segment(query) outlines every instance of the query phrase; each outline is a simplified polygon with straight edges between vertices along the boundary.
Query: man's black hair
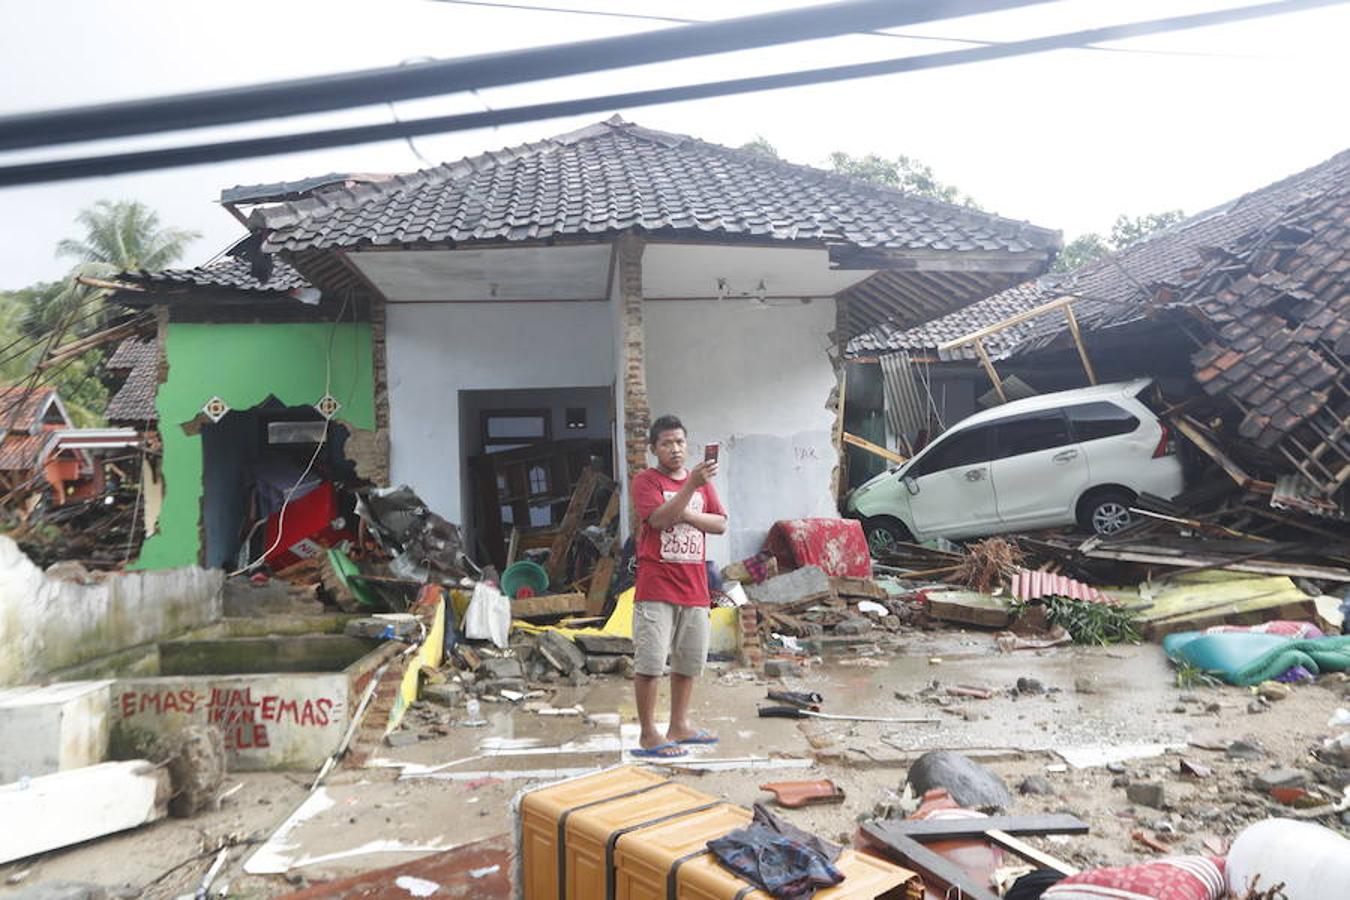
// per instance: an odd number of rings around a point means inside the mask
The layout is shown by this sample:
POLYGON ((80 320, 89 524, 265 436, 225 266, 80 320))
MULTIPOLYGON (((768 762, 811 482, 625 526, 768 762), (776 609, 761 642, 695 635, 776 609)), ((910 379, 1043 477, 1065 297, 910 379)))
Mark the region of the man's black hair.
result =
POLYGON ((660 435, 664 432, 678 429, 687 432, 682 422, 676 415, 662 415, 653 422, 649 430, 649 446, 655 447, 660 435))

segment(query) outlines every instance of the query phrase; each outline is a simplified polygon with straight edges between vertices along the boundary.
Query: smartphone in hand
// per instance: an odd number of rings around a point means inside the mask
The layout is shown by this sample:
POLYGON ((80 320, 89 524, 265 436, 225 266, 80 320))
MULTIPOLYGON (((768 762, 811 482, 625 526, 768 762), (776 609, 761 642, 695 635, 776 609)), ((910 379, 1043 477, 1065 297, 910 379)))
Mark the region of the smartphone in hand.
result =
POLYGON ((720 449, 720 443, 716 442, 705 444, 704 462, 714 462, 718 461, 720 449))

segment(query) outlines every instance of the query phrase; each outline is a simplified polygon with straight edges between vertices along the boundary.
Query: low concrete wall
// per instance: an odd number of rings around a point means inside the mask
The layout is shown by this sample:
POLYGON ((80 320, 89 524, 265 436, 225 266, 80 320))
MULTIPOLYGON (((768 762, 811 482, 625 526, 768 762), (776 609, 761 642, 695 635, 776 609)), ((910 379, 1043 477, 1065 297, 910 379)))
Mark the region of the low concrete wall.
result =
POLYGON ((336 749, 347 726, 349 714, 349 678, 345 672, 326 673, 294 673, 229 676, 201 675, 118 680, 112 687, 110 752, 117 758, 142 754, 151 742, 193 724, 210 724, 222 730, 230 770, 315 769, 336 749))
POLYGON ((222 613, 223 572, 192 567, 155 572, 136 572, 110 575, 100 582, 87 584, 50 578, 26 557, 11 538, 0 536, 0 686, 24 684, 53 671, 67 668, 132 647, 184 633, 219 619, 222 613))

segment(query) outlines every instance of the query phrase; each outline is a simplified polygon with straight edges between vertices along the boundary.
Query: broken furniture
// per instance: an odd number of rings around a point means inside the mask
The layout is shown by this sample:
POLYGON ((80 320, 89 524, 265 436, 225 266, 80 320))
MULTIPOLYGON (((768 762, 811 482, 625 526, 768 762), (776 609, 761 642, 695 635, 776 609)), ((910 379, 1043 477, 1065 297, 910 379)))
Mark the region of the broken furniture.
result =
POLYGON ((479 455, 468 460, 474 486, 478 529, 488 560, 500 570, 507 566, 508 540, 512 528, 519 530, 519 551, 550 548, 585 471, 612 472, 612 448, 610 442, 585 439, 570 439, 535 443, 513 449, 479 455))
MULTIPOLYGON (((748 824, 752 817, 749 811, 669 780, 645 768, 622 766, 530 791, 518 800, 521 888, 523 900, 593 900, 661 896, 686 900, 726 900, 767 896, 719 865, 706 848, 707 842, 748 824)), ((846 850, 836 865, 846 875, 842 884, 815 894, 818 900, 855 900, 886 897, 919 900, 923 886, 915 874, 883 860, 846 850)))
POLYGON ((999 900, 989 886, 975 882, 963 869, 927 847, 926 843, 961 838, 983 839, 1027 858, 1038 866, 1054 868, 1061 864, 1017 839, 1017 835, 1086 834, 1090 826, 1071 815, 1054 814, 1035 816, 998 816, 974 818, 875 821, 864 825, 862 831, 869 842, 888 851, 888 855, 905 865, 910 866, 970 900, 999 900))

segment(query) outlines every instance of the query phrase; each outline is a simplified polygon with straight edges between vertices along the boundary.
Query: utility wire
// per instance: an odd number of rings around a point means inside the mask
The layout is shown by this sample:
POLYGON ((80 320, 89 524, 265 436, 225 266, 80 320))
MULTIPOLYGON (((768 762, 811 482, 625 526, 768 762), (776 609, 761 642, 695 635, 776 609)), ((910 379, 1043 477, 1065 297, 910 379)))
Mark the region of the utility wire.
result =
POLYGON ((0 117, 0 150, 14 150, 306 114, 555 78, 564 76, 825 38, 876 28, 901 26, 1035 5, 1050 0, 848 0, 836 3, 625 35, 437 61, 414 66, 396 66, 200 92, 0 117))
POLYGON ((1279 0, 1264 4, 1088 29, 989 46, 840 66, 543 103, 486 111, 276 136, 0 167, 0 187, 115 174, 400 139, 413 135, 442 134, 622 108, 646 106, 970 64, 1080 46, 1084 44, 1196 28, 1291 13, 1324 6, 1344 4, 1349 0, 1279 0))
MULTIPOLYGON (((679 24, 701 24, 710 20, 552 6, 545 6, 498 2, 491 0, 430 0, 442 4, 514 11, 527 11, 679 24)), ((1273 59, 1277 57, 1248 54, 1224 54, 1199 51, 1173 51, 1139 48, 1105 47, 1089 45, 1073 49, 1103 52, 1148 55, 1232 59, 1273 59)), ((868 30, 857 33, 868 36, 958 44, 973 46, 996 46, 1003 42, 879 30, 868 30)))

